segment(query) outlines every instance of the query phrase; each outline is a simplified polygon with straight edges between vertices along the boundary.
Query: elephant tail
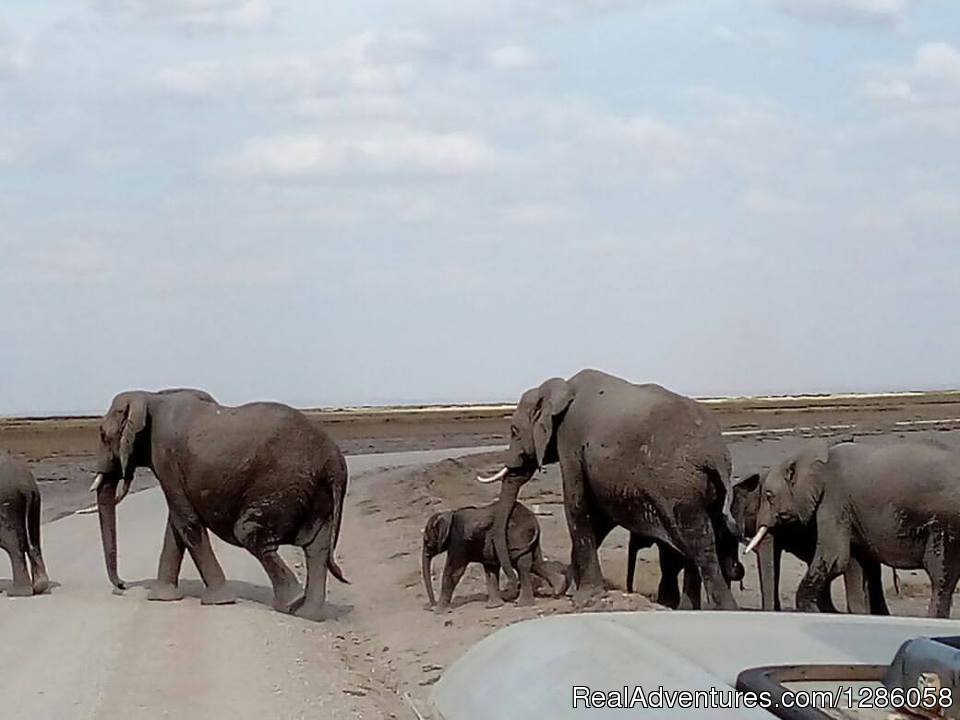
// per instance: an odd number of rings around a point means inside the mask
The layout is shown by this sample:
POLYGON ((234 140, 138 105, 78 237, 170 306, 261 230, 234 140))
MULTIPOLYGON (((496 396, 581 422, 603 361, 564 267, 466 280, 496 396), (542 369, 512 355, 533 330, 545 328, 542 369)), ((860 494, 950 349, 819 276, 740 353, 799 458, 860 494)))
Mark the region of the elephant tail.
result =
POLYGON ((29 494, 27 500, 26 519, 26 527, 30 546, 37 549, 40 549, 41 501, 39 490, 32 489, 29 494))
POLYGON ((335 552, 338 542, 341 528, 343 503, 346 489, 348 472, 345 461, 341 456, 341 462, 343 482, 333 482, 333 493, 334 507, 332 520, 333 524, 333 530, 330 551, 328 555, 327 568, 336 579, 345 584, 350 584, 335 560, 335 552))

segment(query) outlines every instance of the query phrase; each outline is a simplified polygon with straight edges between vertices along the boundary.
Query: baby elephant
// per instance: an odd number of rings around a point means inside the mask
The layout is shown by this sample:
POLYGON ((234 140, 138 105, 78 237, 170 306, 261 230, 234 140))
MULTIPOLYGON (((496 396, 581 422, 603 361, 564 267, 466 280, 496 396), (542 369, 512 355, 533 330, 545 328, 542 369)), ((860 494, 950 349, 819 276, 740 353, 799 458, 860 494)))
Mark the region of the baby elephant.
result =
MULTIPOLYGON (((497 502, 481 507, 465 507, 450 511, 438 512, 429 518, 423 531, 422 568, 423 581, 431 606, 436 604, 431 577, 431 561, 435 555, 446 552, 447 556, 443 572, 439 609, 449 608, 454 590, 469 563, 474 562, 482 563, 486 574, 488 598, 487 607, 502 606, 499 584, 500 563, 497 558, 493 536, 494 515, 497 502)), ((522 605, 533 604, 533 574, 546 581, 557 596, 565 591, 564 578, 557 573, 552 574, 543 559, 539 544, 540 528, 535 516, 527 507, 517 501, 511 513, 507 530, 509 555, 519 574, 520 592, 518 602, 522 605)))
POLYGON ((41 498, 35 481, 27 465, 8 454, 0 452, 0 545, 10 558, 13 578, 12 586, 7 589, 8 596, 28 596, 45 592, 50 586, 40 548, 40 530, 41 498), (27 566, 25 555, 29 556, 32 572, 32 578, 27 566))

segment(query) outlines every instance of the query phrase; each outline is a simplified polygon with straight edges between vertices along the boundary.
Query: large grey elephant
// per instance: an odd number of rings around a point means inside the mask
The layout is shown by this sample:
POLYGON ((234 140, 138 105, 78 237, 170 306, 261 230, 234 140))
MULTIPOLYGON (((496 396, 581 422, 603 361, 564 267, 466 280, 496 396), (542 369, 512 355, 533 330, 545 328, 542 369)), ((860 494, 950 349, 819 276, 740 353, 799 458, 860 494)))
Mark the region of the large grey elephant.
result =
POLYGON ((101 422, 97 474, 91 489, 96 491, 107 574, 116 588, 125 588, 117 573, 116 505, 128 492, 136 467, 150 467, 159 482, 168 506, 168 517, 157 577, 148 596, 151 600, 178 600, 183 596, 177 585, 184 551, 188 550, 204 582, 203 604, 224 604, 235 600, 211 547, 208 529, 226 542, 245 548, 259 560, 273 585, 275 609, 319 620, 327 615, 325 604, 327 571, 346 582, 334 559, 347 483, 347 465, 337 445, 299 411, 278 403, 254 403, 236 407, 220 406, 209 394, 194 390, 170 390, 158 392, 131 391, 118 394, 101 422), (305 593, 276 550, 285 543, 300 546, 304 550, 308 572, 305 593))
POLYGON ((0 452, 0 545, 9 557, 12 570, 12 584, 7 590, 8 596, 28 596, 45 592, 50 586, 41 550, 40 534, 41 508, 41 497, 33 475, 25 463, 5 452, 0 452), (30 563, 30 571, 27 565, 27 556, 30 563))
POLYGON ((764 537, 768 530, 791 522, 816 523, 816 550, 797 592, 797 609, 816 610, 816 601, 830 581, 846 570, 854 553, 865 553, 880 563, 903 569, 925 569, 933 586, 927 614, 932 617, 949 617, 953 592, 960 577, 960 451, 934 442, 901 442, 883 445, 847 442, 834 445, 812 444, 771 470, 762 482, 758 522, 760 526, 754 541, 764 537))
MULTIPOLYGON (((797 521, 779 525, 769 531, 755 548, 760 585, 762 609, 766 611, 780 611, 781 605, 779 592, 782 552, 789 552, 809 565, 815 554, 817 533, 816 522, 804 523, 797 521)), ((849 564, 843 574, 844 578, 848 612, 889 615, 883 590, 880 564, 865 554, 854 551, 849 564)), ((740 537, 746 540, 754 537, 758 530, 757 518, 760 506, 760 484, 763 473, 753 473, 734 484, 731 513, 737 525, 740 537)), ((833 613, 839 612, 832 601, 829 583, 817 598, 816 602, 820 612, 833 613)))
MULTIPOLYGON (((604 589, 597 548, 615 525, 667 545, 692 562, 701 576, 710 606, 733 609, 737 606, 723 573, 717 547, 717 536, 730 531, 724 511, 728 498, 732 463, 715 417, 699 403, 653 384, 635 384, 596 370, 583 370, 568 380, 553 378, 524 393, 512 418, 505 468, 483 482, 502 481, 495 531, 496 549, 502 565, 509 565, 505 528, 521 487, 538 469, 549 463, 560 462, 567 525, 572 542, 571 567, 577 604, 590 604, 604 589)), ((516 574, 505 568, 512 581, 516 574)))

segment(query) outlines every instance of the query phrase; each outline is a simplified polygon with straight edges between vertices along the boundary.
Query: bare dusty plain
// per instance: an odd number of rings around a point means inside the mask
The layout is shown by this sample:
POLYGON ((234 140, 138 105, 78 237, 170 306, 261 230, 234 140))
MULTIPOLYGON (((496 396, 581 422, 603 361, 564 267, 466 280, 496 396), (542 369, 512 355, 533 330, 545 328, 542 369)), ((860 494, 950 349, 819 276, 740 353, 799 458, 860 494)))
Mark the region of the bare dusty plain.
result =
MULTIPOLYGON (((430 687, 443 669, 475 642, 500 627, 519 620, 573 610, 570 598, 539 598, 534 608, 485 609, 483 573, 473 567, 458 588, 452 612, 441 615, 426 610, 419 568, 420 531, 429 515, 439 509, 493 501, 497 489, 475 483, 474 474, 498 468, 497 446, 506 444, 510 406, 474 406, 470 407, 317 410, 306 411, 334 437, 348 455, 490 446, 491 450, 467 454, 452 449, 451 458, 430 464, 369 471, 351 476, 337 556, 352 585, 330 584, 329 600, 348 609, 340 618, 318 627, 316 653, 335 655, 347 681, 325 688, 323 678, 314 678, 313 688, 338 699, 334 705, 348 717, 411 717, 410 704, 423 708, 430 687)), ((727 432, 737 476, 776 462, 797 445, 815 437, 875 442, 887 439, 931 437, 960 446, 960 393, 939 392, 865 396, 827 396, 706 400, 727 432)), ((28 460, 42 490, 44 522, 51 522, 90 505, 89 471, 96 442, 97 418, 0 419, 0 447, 28 460)), ((610 591, 596 610, 665 611, 653 602, 659 577, 655 550, 646 551, 638 565, 639 593, 624 593, 626 533, 619 529, 603 544, 601 560, 610 591)), ((525 486, 520 499, 539 510, 546 557, 566 561, 569 551, 558 468, 550 468, 525 486)), ((899 594, 894 591, 891 570, 883 572, 889 604, 895 614, 923 615, 930 589, 923 572, 901 572, 899 594)), ((759 591, 753 559, 745 559, 747 577, 734 594, 743 608, 759 608, 759 591)), ((795 589, 803 570, 800 563, 788 558, 781 587, 784 607, 792 607, 795 589)), ((141 491, 156 484, 149 472, 139 472, 134 488, 141 491)), ((841 582, 833 586, 838 607, 843 607, 841 582)), ((47 557, 52 577, 56 581, 57 558, 47 557)), ((292 548, 288 555, 302 573, 301 559, 292 548)), ((0 562, 0 589, 10 571, 0 562)), ((442 556, 434 562, 435 585, 442 565, 442 556)), ((231 613, 231 607, 211 608, 210 613, 231 613)), ((111 592, 104 576, 104 596, 111 592)))

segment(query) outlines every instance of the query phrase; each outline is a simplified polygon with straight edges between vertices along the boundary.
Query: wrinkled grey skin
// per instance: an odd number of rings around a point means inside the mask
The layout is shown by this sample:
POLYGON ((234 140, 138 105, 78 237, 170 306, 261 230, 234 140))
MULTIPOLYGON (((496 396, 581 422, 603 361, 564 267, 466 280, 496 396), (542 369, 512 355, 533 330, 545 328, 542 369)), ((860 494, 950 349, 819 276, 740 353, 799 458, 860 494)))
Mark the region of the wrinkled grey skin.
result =
MULTIPOLYGON (((543 465, 560 462, 566 515, 572 545, 571 568, 576 587, 575 602, 580 606, 592 603, 604 590, 597 548, 615 526, 668 545, 697 566, 711 607, 736 609, 736 603, 722 573, 715 538, 727 519, 723 512, 729 489, 731 461, 717 421, 703 405, 653 384, 637 385, 596 370, 583 370, 567 381, 556 377, 524 393, 512 418, 510 444, 506 457, 506 476, 502 479, 495 537, 501 565, 507 561, 506 522, 521 487, 543 465)), ((504 569, 511 581, 516 575, 504 569)))
MULTIPOLYGON (((422 575, 430 606, 436 605, 431 576, 431 562, 436 555, 446 552, 446 560, 443 572, 439 609, 444 610, 450 606, 453 593, 467 566, 472 562, 483 563, 487 582, 487 607, 494 608, 503 604, 499 586, 500 565, 494 548, 493 531, 496 502, 482 507, 467 507, 436 513, 428 519, 423 532, 422 557, 422 575)), ((534 601, 533 575, 539 577, 549 584, 556 595, 562 594, 566 588, 565 577, 552 571, 544 561, 539 544, 540 528, 535 516, 527 507, 518 502, 510 516, 508 531, 508 544, 511 567, 516 566, 519 571, 519 605, 531 605, 534 601)))
MULTIPOLYGON (((626 586, 627 592, 633 592, 637 552, 657 544, 661 575, 657 595, 657 603, 673 609, 700 609, 702 601, 701 594, 701 580, 695 564, 686 559, 666 543, 659 543, 631 532, 628 548, 626 586), (684 585, 682 595, 679 586, 679 572, 684 570, 684 585)), ((716 540, 724 579, 728 582, 740 581, 745 573, 741 563, 737 560, 738 540, 725 526, 719 528, 716 540)))
POLYGON ((9 596, 27 596, 44 593, 50 586, 42 555, 40 539, 41 499, 34 477, 26 464, 4 452, 0 452, 0 545, 9 557, 12 570, 12 586, 6 591, 9 596), (29 557, 30 571, 25 559, 29 557))
POLYGON ((116 396, 100 425, 100 443, 96 471, 105 476, 97 495, 107 574, 117 589, 125 587, 117 574, 115 494, 119 480, 131 481, 136 467, 151 468, 168 502, 168 520, 156 580, 148 596, 151 600, 178 600, 183 596, 177 584, 184 551, 189 551, 205 584, 203 604, 227 604, 235 600, 211 547, 208 529, 226 542, 246 548, 260 561, 273 585, 275 609, 319 620, 327 616, 325 604, 327 569, 344 582, 334 558, 347 482, 346 462, 334 442, 297 410, 277 403, 254 403, 237 407, 223 407, 203 391, 177 389, 158 392, 129 391, 116 396), (303 547, 308 571, 305 593, 276 550, 285 543, 303 547))
POLYGON ((816 522, 817 536, 815 554, 797 592, 797 607, 801 610, 816 610, 816 599, 831 580, 848 568, 852 552, 864 553, 883 564, 902 569, 924 569, 931 579, 932 591, 928 611, 930 617, 949 617, 953 592, 960 576, 960 451, 932 442, 902 442, 884 445, 843 443, 832 446, 811 445, 771 470, 762 483, 758 524, 772 526, 797 521, 816 522))
MULTIPOLYGON (((782 552, 787 551, 809 565, 814 556, 816 545, 816 521, 805 525, 799 522, 786 523, 773 528, 756 549, 758 572, 761 588, 762 608, 767 611, 780 610, 779 584, 782 552)), ((852 613, 886 615, 890 614, 884 596, 880 565, 872 558, 854 548, 844 576, 848 611, 852 613)), ((760 474, 753 474, 735 485, 731 511, 744 542, 750 539, 758 530, 757 519, 760 502, 760 474)), ((828 585, 816 601, 820 612, 837 613, 828 585)))
MULTIPOLYGON (((756 549, 758 572, 761 590, 762 609, 766 611, 781 611, 779 588, 782 552, 789 552, 809 565, 815 554, 817 530, 815 520, 810 523, 791 522, 774 527, 756 549)), ((889 615, 883 590, 880 564, 871 558, 854 550, 844 576, 848 612, 889 615)), ((760 484, 763 473, 753 473, 734 485, 731 513, 737 525, 741 539, 745 542, 752 538, 758 530, 757 520, 760 504, 760 484)), ((815 600, 820 612, 831 613, 839 612, 832 601, 829 584, 815 600)))

